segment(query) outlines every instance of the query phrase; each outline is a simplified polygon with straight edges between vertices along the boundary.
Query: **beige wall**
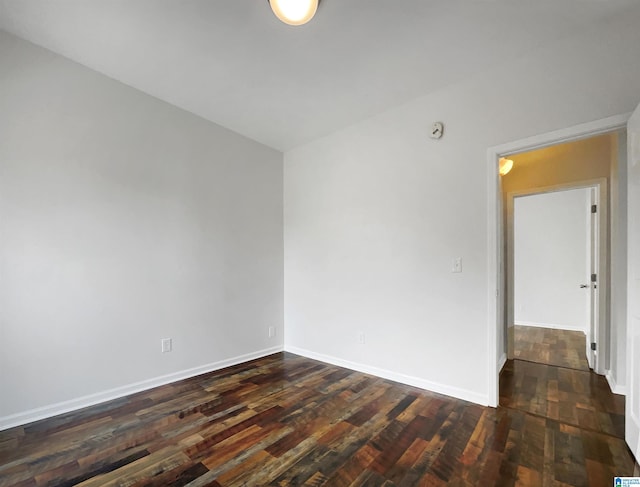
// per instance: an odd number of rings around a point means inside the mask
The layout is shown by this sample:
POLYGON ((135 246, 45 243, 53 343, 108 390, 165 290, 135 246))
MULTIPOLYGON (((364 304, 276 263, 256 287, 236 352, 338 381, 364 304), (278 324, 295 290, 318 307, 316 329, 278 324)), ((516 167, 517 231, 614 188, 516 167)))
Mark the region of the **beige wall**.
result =
POLYGON ((514 163, 512 171, 502 178, 503 195, 512 192, 602 178, 609 179, 611 171, 611 156, 613 148, 617 147, 617 134, 606 134, 600 136, 573 142, 558 145, 510 156, 514 163))

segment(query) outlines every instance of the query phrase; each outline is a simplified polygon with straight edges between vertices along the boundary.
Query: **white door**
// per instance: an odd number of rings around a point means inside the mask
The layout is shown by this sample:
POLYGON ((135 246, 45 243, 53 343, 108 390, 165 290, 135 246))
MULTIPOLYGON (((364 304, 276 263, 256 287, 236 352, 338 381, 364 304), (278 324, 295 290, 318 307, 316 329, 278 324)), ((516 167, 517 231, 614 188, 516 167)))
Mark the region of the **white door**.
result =
POLYGON ((633 114, 627 125, 628 139, 628 262, 628 347, 627 351, 629 378, 628 394, 626 398, 626 440, 636 459, 640 459, 640 105, 633 114))

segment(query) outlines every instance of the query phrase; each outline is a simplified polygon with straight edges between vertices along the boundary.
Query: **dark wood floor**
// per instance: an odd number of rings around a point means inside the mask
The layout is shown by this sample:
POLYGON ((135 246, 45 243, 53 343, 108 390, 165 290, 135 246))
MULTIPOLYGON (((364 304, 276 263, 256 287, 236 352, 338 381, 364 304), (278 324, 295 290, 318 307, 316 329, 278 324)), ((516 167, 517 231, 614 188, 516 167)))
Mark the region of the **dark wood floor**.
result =
POLYGON ((558 330, 554 329, 515 325, 514 330, 514 358, 517 359, 588 371, 589 369, 586 357, 586 337, 584 333, 577 331, 558 330))
POLYGON ((612 394, 605 377, 590 372, 516 360, 507 362, 501 375, 500 390, 500 404, 505 407, 509 407, 585 429, 614 436, 620 438, 624 438, 624 411, 625 405, 624 396, 612 394))
POLYGON ((289 354, 278 354, 263 359, 166 386, 77 412, 0 432, 0 486, 264 486, 480 486, 567 486, 609 486, 614 475, 628 476, 640 473, 621 437, 621 402, 591 379, 546 370, 539 372, 516 361, 508 364, 501 381, 505 406, 491 409, 289 354), (574 399, 578 408, 592 414, 569 414, 566 410, 574 399))

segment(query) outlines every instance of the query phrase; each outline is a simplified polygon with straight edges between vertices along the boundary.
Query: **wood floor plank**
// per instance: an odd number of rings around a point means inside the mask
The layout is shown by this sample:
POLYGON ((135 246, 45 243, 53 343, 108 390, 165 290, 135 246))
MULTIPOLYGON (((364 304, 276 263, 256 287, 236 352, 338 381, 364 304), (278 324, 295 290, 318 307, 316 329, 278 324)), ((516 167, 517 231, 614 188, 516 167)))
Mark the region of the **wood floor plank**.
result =
POLYGON ((516 325, 514 329, 514 358, 534 362, 586 371, 590 370, 586 359, 586 336, 582 332, 516 325))

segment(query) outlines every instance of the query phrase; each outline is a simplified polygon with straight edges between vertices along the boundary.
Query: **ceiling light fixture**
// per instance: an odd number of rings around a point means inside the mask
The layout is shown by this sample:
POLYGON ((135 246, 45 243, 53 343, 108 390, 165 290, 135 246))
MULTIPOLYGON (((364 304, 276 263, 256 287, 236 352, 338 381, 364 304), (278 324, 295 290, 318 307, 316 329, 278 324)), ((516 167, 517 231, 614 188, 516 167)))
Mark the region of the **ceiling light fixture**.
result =
POLYGON ((286 24, 295 26, 302 25, 310 21, 314 16, 318 6, 319 0, 268 0, 273 11, 277 18, 286 24))
POLYGON ((513 166, 513 160, 508 159, 504 158, 500 158, 499 163, 499 173, 501 176, 505 176, 506 174, 510 172, 513 166))

